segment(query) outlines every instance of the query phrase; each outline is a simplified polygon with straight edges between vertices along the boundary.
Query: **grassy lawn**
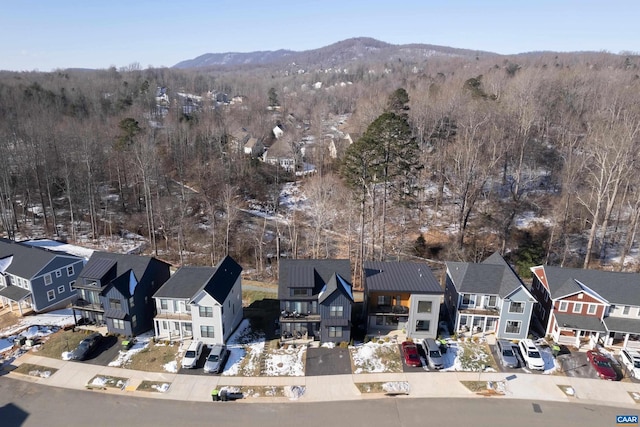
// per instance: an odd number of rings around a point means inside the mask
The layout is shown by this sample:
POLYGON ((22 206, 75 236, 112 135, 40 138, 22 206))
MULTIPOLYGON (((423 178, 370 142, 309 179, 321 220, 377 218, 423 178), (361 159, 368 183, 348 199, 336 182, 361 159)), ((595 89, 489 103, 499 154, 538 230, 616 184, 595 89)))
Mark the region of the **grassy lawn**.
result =
POLYGON ((86 386, 89 389, 98 389, 113 388, 124 389, 129 380, 128 378, 118 377, 114 377, 101 375, 97 375, 88 382, 86 386))
POLYGON ((476 393, 478 392, 482 392, 487 390, 487 382, 485 381, 461 381, 462 385, 463 385, 472 392, 476 393))
POLYGON ((227 387, 231 388, 232 390, 237 391, 248 397, 285 397, 284 387, 282 386, 220 386, 219 384, 218 388, 227 387))
POLYGON ((66 351, 73 351, 81 340, 87 337, 93 331, 85 331, 83 330, 74 332, 71 330, 66 331, 64 330, 60 330, 48 336, 38 351, 38 355, 58 359, 62 359, 62 353, 66 351))
POLYGON ((170 383, 160 382, 148 381, 144 380, 137 388, 137 391, 160 392, 166 392, 170 386, 170 383))
POLYGON ((179 344, 167 345, 162 344, 151 341, 148 346, 148 347, 133 355, 128 363, 122 367, 130 369, 152 372, 165 372, 164 365, 172 361, 177 360, 177 356, 179 348, 179 344))
POLYGON ((402 363, 400 351, 398 345, 382 340, 377 340, 354 347, 350 347, 352 366, 352 370, 355 374, 364 373, 398 373, 402 372, 402 363))
POLYGON ((54 374, 57 370, 56 368, 52 368, 34 364, 24 363, 17 367, 13 372, 20 373, 20 374, 46 378, 54 374))
POLYGON ((497 367, 487 343, 476 343, 467 341, 459 343, 459 355, 458 355, 461 365, 463 371, 482 371, 486 368, 491 368, 496 369, 497 367))
POLYGON ((276 298, 277 294, 277 290, 270 290, 265 288, 265 290, 242 290, 242 300, 244 306, 248 306, 257 301, 268 299, 272 299, 276 298))
POLYGON ((383 386, 384 382, 367 382, 365 383, 355 383, 356 386, 360 392, 364 394, 371 393, 383 393, 385 392, 382 386, 383 386))

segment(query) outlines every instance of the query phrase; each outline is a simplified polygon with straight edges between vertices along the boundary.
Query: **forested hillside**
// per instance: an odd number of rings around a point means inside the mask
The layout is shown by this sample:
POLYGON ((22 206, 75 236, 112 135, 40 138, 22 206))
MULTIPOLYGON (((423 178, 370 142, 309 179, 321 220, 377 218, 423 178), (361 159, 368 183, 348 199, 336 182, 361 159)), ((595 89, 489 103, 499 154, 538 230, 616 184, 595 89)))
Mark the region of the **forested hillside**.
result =
POLYGON ((104 247, 115 236, 139 235, 146 243, 143 250, 178 264, 211 264, 228 252, 257 276, 270 274, 278 253, 284 257, 350 257, 357 269, 363 259, 481 260, 495 250, 502 252, 524 273, 529 265, 541 263, 637 270, 636 264, 619 262, 637 253, 636 234, 640 212, 640 77, 640 58, 600 53, 541 53, 507 57, 501 56, 467 57, 447 55, 379 62, 363 57, 329 67, 303 67, 293 64, 201 69, 152 69, 62 70, 50 73, 0 73, 0 232, 7 238, 48 237, 104 247), (261 160, 261 152, 245 153, 246 138, 255 138, 268 150, 282 144, 293 154, 293 172, 261 160), (297 205, 286 204, 282 194, 300 191, 297 205), (284 134, 277 139, 272 130, 277 124, 284 134))

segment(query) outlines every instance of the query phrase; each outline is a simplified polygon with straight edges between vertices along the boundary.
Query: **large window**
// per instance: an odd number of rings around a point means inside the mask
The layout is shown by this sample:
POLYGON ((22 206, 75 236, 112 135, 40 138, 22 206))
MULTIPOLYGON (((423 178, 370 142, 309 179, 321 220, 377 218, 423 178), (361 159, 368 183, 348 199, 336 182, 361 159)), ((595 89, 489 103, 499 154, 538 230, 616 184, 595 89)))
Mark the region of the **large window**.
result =
POLYGON ((330 327, 329 328, 328 334, 330 338, 338 338, 343 336, 343 332, 342 327, 338 326, 332 327, 334 326, 330 327))
POLYGON ((597 305, 593 304, 589 304, 588 307, 587 313, 591 315, 596 313, 597 305))
POLYGON ((628 315, 630 311, 630 306, 624 306, 623 311, 623 315, 628 315))
POLYGON ((432 311, 432 301, 418 301, 417 312, 420 313, 431 313, 432 311))
POLYGON ((165 299, 161 299, 160 301, 161 309, 163 310, 167 310, 168 308, 168 301, 165 299))
POLYGON ((213 317, 213 307, 209 307, 201 306, 199 308, 199 313, 200 317, 213 317))
POLYGON ((51 290, 47 292, 47 295, 48 301, 51 301, 55 299, 55 291, 53 290, 51 290))
POLYGON ((44 275, 44 281, 45 285, 51 285, 52 283, 52 279, 51 274, 48 274, 44 275))
POLYGON ((497 304, 497 296, 493 295, 495 296, 489 296, 487 299, 485 296, 485 301, 486 307, 491 308, 495 308, 497 304))
POLYGON ((525 304, 522 302, 512 302, 514 301, 510 302, 509 311, 511 313, 523 313, 524 311, 525 304))
POLYGON ((506 323, 505 328, 505 332, 508 333, 514 334, 518 334, 520 333, 521 325, 521 321, 513 321, 507 320, 506 323))
POLYGON ((206 338, 214 338, 214 327, 212 326, 207 326, 201 325, 200 327, 201 337, 206 338))
POLYGON ((429 331, 430 329, 430 320, 417 320, 416 323, 416 331, 429 331))
POLYGON ((379 295, 377 298, 377 302, 378 306, 385 305, 391 305, 391 296, 387 295, 379 295))
POLYGON ((69 283, 69 289, 72 293, 74 290, 74 288, 76 281, 72 281, 70 282, 69 283))
POLYGON ((309 289, 305 288, 292 288, 291 291, 291 296, 309 296, 309 289))
POLYGON ((462 305, 465 306, 471 306, 471 307, 475 306, 476 295, 474 294, 462 294, 462 305))
POLYGON ((330 316, 333 317, 343 317, 343 306, 330 306, 330 316))
POLYGON ((123 320, 119 319, 112 319, 113 321, 113 327, 116 329, 124 330, 125 329, 125 325, 123 320))
POLYGON ((120 300, 119 299, 111 298, 109 300, 109 306, 111 309, 120 310, 122 309, 122 305, 120 300))
POLYGON ((561 301, 559 304, 559 308, 557 309, 561 312, 565 312, 567 311, 568 303, 567 301, 561 301))
POLYGON ((582 311, 582 303, 574 303, 573 306, 573 313, 581 313, 582 311))

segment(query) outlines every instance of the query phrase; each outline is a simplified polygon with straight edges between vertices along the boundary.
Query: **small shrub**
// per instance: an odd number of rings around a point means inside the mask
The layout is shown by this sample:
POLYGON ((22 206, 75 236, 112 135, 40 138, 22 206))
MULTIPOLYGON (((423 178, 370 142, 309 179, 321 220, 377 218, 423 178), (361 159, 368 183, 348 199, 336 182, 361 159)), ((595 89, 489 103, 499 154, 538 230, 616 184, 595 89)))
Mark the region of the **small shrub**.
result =
POLYGON ((343 341, 339 343, 339 348, 348 348, 349 344, 348 342, 344 341, 343 341))

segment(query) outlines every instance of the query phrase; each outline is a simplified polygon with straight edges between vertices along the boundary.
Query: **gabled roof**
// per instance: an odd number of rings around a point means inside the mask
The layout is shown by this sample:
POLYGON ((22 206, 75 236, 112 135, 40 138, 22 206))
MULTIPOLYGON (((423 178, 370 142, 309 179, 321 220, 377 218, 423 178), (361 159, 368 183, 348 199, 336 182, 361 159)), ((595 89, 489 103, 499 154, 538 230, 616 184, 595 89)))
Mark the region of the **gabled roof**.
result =
POLYGON ((543 266, 544 271, 550 291, 551 298, 556 299, 582 291, 589 293, 595 297, 603 299, 612 304, 635 305, 640 306, 640 274, 634 273, 617 272, 548 266, 543 266), (587 288, 584 290, 581 284, 587 288))
POLYGON ((54 261, 54 265, 50 265, 50 270, 55 270, 74 263, 82 259, 81 258, 66 254, 26 245, 6 239, 0 237, 0 260, 9 257, 13 257, 11 264, 6 268, 5 272, 11 274, 27 279, 30 279, 39 274, 42 269, 54 261))
POLYGON ((349 283, 351 282, 351 272, 350 261, 347 259, 284 259, 280 259, 279 278, 278 299, 289 299, 289 288, 312 288, 312 295, 318 295, 334 274, 336 274, 340 276, 349 283))
POLYGON ((320 293, 317 301, 321 303, 325 300, 336 291, 343 293, 351 302, 355 302, 354 301, 351 284, 349 283, 338 274, 333 274, 330 279, 320 293))
POLYGON ((230 256, 227 256, 220 261, 216 267, 206 267, 188 266, 179 268, 160 288, 152 297, 157 298, 186 299, 190 300, 194 299, 201 291, 205 291, 220 303, 224 302, 242 271, 242 267, 233 260, 230 256))
POLYGON ((455 287, 458 292, 494 295, 498 295, 503 298, 511 294, 519 288, 524 286, 516 273, 502 257, 496 252, 481 263, 447 262, 446 264, 448 272, 455 287))
POLYGON ((364 264, 365 288, 367 292, 376 291, 381 292, 385 291, 390 292, 407 292, 419 294, 442 294, 443 290, 428 265, 423 263, 403 262, 366 261, 364 264))
POLYGON ((227 256, 216 266, 216 270, 213 276, 205 286, 204 291, 214 298, 218 303, 223 303, 226 299, 242 271, 242 267, 232 258, 227 256))

